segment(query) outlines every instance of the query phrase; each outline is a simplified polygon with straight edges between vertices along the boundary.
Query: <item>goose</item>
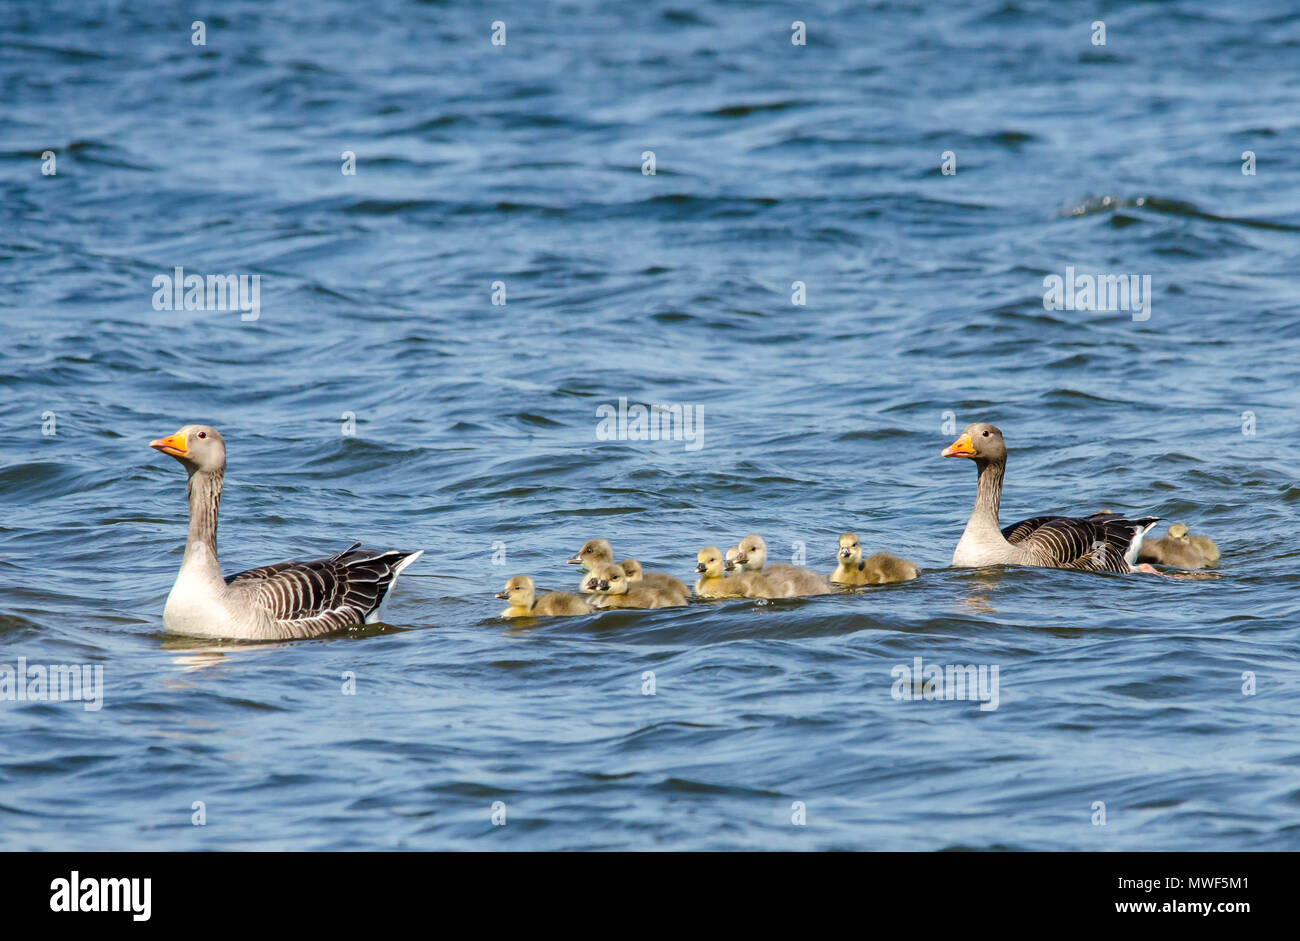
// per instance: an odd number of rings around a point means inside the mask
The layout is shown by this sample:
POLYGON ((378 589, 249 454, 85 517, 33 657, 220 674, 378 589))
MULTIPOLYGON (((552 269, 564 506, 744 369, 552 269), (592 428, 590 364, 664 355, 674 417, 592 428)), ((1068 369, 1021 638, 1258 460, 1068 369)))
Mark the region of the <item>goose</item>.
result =
POLYGON ((501 612, 500 618, 519 618, 543 616, 578 615, 591 613, 593 609, 583 597, 565 592, 550 592, 537 597, 533 579, 527 575, 517 575, 508 580, 503 591, 494 597, 507 600, 510 606, 501 612))
POLYGON ((1159 518, 1147 517, 1131 520, 1116 514, 1095 514, 1087 518, 1055 516, 1039 516, 999 529, 998 514, 1007 454, 1002 432, 989 423, 969 424, 958 439, 942 451, 940 456, 969 458, 975 462, 978 471, 977 496, 971 516, 955 549, 952 564, 961 568, 1003 564, 1062 568, 1074 570, 1125 573, 1136 571, 1155 572, 1150 566, 1136 566, 1136 557, 1144 535, 1155 525, 1159 518))
POLYGON ((740 551, 738 544, 727 549, 724 556, 724 572, 729 575, 735 572, 737 568, 736 559, 740 551))
POLYGON ((182 564, 164 607, 163 624, 170 631, 189 635, 238 639, 286 639, 305 638, 379 621, 381 606, 401 572, 418 559, 424 552, 359 550, 361 542, 325 559, 285 562, 257 568, 223 578, 217 555, 216 538, 219 505, 226 463, 225 439, 210 425, 190 424, 164 438, 150 442, 150 447, 179 461, 188 471, 189 527, 182 564))
POLYGON ((693 587, 697 598, 712 599, 741 598, 760 598, 781 597, 776 587, 763 574, 738 570, 731 577, 724 576, 724 556, 715 546, 708 546, 698 552, 696 571, 700 576, 693 587))
POLYGON ((1208 537, 1192 534, 1189 538, 1193 547, 1198 548, 1205 559, 1207 565, 1211 565, 1219 561, 1221 555, 1215 543, 1208 537))
POLYGON ((1165 538, 1144 541, 1138 555, 1139 561, 1156 563, 1184 569, 1199 569, 1214 564, 1220 557, 1217 547, 1206 537, 1190 535, 1186 524, 1176 523, 1170 526, 1165 538))
POLYGON ((830 593, 832 589, 826 578, 808 569, 786 564, 766 564, 767 552, 765 542, 760 535, 752 534, 741 540, 735 561, 737 566, 744 571, 763 574, 776 588, 780 597, 798 597, 830 593))
POLYGON ((618 565, 608 564, 600 567, 595 574, 598 579, 598 593, 594 603, 598 609, 647 609, 682 606, 687 603, 685 594, 670 589, 631 585, 623 568, 618 565))
MULTIPOLYGON (((613 554, 611 545, 608 540, 599 538, 586 541, 577 554, 567 559, 565 563, 578 565, 587 573, 595 572, 600 566, 613 564, 613 554)), ((665 574, 651 572, 642 574, 645 584, 655 587, 675 588, 685 592, 687 587, 678 580, 665 574)), ((589 593, 587 586, 589 579, 585 574, 580 582, 579 588, 582 592, 589 593)))
POLYGON ((864 560, 859 538, 855 533, 845 533, 839 537, 838 566, 828 577, 832 583, 850 587, 906 581, 917 577, 920 570, 913 564, 887 553, 876 553, 864 560))
POLYGON ((634 587, 646 587, 662 589, 680 594, 685 597, 689 595, 689 590, 684 583, 672 576, 662 573, 645 573, 639 562, 634 559, 627 559, 619 564, 627 576, 628 582, 634 587))

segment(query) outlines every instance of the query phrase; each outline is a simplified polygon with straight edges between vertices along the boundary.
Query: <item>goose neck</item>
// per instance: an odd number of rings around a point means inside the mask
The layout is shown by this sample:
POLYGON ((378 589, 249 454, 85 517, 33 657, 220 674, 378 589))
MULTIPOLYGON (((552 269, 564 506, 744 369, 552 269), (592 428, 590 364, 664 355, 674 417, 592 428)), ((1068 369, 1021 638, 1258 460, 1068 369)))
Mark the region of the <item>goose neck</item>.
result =
POLYGON ((186 546, 186 559, 203 550, 214 560, 216 559, 216 539, 219 505, 221 496, 223 477, 223 472, 196 471, 190 474, 188 485, 189 525, 186 546))
POLYGON ((996 529, 998 525, 1000 505, 1005 467, 1005 461, 977 461, 978 475, 976 499, 971 521, 979 520, 983 524, 990 524, 996 529))

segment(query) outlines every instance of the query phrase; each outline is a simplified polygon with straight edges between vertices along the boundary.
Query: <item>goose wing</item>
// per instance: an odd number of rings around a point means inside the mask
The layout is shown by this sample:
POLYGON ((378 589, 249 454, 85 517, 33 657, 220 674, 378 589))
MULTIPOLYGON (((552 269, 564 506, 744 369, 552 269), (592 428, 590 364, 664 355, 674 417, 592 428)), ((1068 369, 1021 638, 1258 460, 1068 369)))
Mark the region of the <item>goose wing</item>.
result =
POLYGON ((1159 519, 1154 517, 1131 520, 1112 514, 1100 514, 1085 518, 1049 516, 1031 518, 1005 528, 1002 533, 1009 543, 1020 547, 1041 565, 1074 570, 1126 573, 1132 570, 1142 538, 1159 519))
POLYGON ((270 621, 291 637, 310 637, 372 621, 397 576, 423 553, 397 551, 359 551, 359 543, 325 559, 287 562, 256 568, 230 576, 226 580, 238 603, 270 621))
POLYGON ((1004 528, 1001 531, 1004 538, 1013 545, 1018 544, 1041 526, 1049 521, 1069 518, 1057 516, 1040 516, 1021 521, 1004 528))

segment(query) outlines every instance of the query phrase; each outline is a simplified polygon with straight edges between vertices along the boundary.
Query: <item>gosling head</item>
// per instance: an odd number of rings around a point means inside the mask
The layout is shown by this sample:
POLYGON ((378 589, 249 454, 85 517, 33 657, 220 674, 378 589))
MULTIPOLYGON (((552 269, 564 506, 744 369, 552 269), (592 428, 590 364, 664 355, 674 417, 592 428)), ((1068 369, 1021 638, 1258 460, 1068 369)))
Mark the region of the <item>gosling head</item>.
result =
POLYGON ((626 573, 620 565, 606 564, 601 566, 597 573, 599 580, 599 591, 603 594, 624 594, 628 592, 629 585, 626 573))
POLYGON ((988 423, 978 422, 967 425, 959 438, 941 452, 942 457, 963 457, 972 459, 978 463, 1006 461, 1006 448, 1002 433, 997 427, 988 423))
POLYGON ((724 558, 724 570, 728 573, 734 572, 737 568, 736 559, 740 551, 738 546, 733 546, 726 550, 724 558))
POLYGON ((577 554, 567 560, 567 564, 579 564, 587 571, 594 571, 598 566, 612 563, 613 557, 611 545, 606 539, 594 539, 586 541, 577 554))
POLYGON ((634 559, 626 559, 619 565, 625 574, 629 584, 636 584, 643 581, 643 570, 639 562, 634 559))
POLYGON ((206 425, 193 424, 184 426, 170 436, 152 441, 148 446, 179 460, 191 474, 199 471, 214 473, 223 471, 226 464, 225 444, 222 436, 213 428, 206 425))
POLYGON ((1168 536, 1173 539, 1183 542, 1189 542, 1189 533, 1188 528, 1185 524, 1179 523, 1175 523, 1170 526, 1168 532, 1168 536))
POLYGON ((707 578, 718 578, 723 577, 724 567, 724 557, 717 547, 710 546, 700 550, 697 554, 697 561, 696 572, 707 578))
POLYGON ((738 552, 735 558, 735 563, 741 570, 754 571, 761 571, 766 562, 766 546, 762 537, 754 533, 742 539, 738 546, 738 552))
POLYGON ((839 538, 839 545, 838 556, 839 560, 847 565, 857 565, 861 558, 861 549, 859 537, 854 533, 844 533, 839 538))
POLYGON ((535 588, 533 580, 527 575, 517 575, 508 580, 503 591, 497 593, 495 597, 505 600, 512 606, 527 609, 532 607, 535 596, 535 588))

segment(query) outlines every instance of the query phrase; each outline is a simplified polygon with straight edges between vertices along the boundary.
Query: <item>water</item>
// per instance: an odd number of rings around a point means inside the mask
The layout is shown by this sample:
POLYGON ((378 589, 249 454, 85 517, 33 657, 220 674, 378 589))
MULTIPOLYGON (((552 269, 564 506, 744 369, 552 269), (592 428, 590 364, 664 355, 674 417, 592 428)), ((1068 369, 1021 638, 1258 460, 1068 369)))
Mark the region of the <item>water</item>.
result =
POLYGON ((102 664, 104 704, 0 702, 0 847, 7 849, 943 849, 1293 849, 1300 845, 1297 409, 1300 378, 1299 22, 1290 3, 1096 5, 1022 1, 951 4, 602 4, 232 3, 208 15, 205 47, 190 44, 192 14, 162 3, 56 3, 0 9, 0 663, 102 664), (385 628, 299 643, 216 646, 166 635, 160 615, 183 549, 185 509, 182 469, 145 445, 189 420, 216 424, 230 443, 219 547, 227 571, 365 544, 428 551, 398 586, 385 628), (921 564, 921 579, 856 595, 596 616, 508 628, 493 593, 519 571, 554 589, 576 583, 564 560, 591 536, 685 578, 698 548, 762 532, 778 559, 803 542, 809 565, 827 572, 842 530, 921 564), (1012 448, 1002 519, 1106 507, 1184 521, 1220 544, 1219 579, 1187 580, 947 567, 975 493, 970 463, 940 459, 946 422, 996 421, 1012 448), (1043 279, 1066 270, 1152 276, 1151 314, 1043 309, 1043 279), (193 274, 260 274, 260 313, 154 310, 152 279, 180 265, 193 274), (894 701, 891 668, 923 662, 998 666, 1000 703, 894 701), (620 400, 701 408, 701 443, 596 440, 596 408, 620 400), (808 24, 808 46, 790 44, 795 15, 808 24), (507 23, 506 46, 491 45, 492 19, 507 23), (57 175, 40 174, 44 150, 56 151, 57 175), (1106 21, 1107 45, 1091 44, 1093 20, 1106 21))

